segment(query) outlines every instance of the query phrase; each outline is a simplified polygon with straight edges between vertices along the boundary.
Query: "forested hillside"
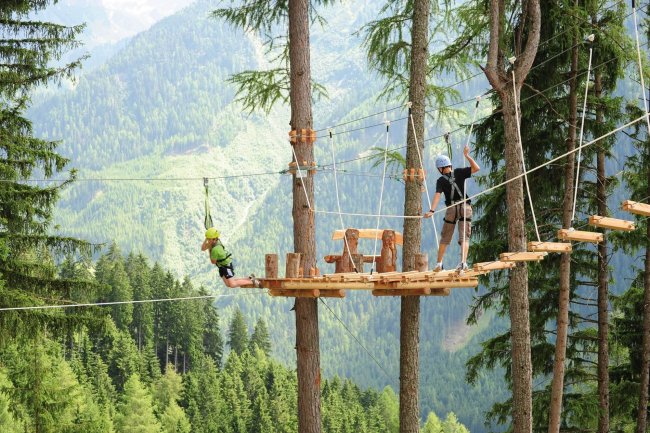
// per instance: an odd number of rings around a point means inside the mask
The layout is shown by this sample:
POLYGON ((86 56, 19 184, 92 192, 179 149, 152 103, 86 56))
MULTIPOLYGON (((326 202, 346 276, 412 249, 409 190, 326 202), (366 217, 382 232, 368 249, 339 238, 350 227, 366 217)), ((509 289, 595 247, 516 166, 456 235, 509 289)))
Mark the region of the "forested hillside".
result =
MULTIPOLYGON (((242 114, 240 104, 233 102, 234 88, 225 81, 231 73, 263 63, 258 41, 206 16, 218 2, 201 1, 138 35, 102 67, 82 76, 73 91, 64 91, 36 105, 30 113, 40 134, 53 139, 65 136, 61 152, 73 158, 80 180, 65 192, 57 209, 57 220, 64 232, 99 242, 115 242, 126 250, 141 253, 171 270, 178 277, 188 274, 193 282, 220 293, 227 293, 204 254, 199 253, 202 234, 204 191, 202 177, 218 178, 209 180, 212 214, 234 256, 237 274, 262 273, 264 252, 278 252, 281 257, 292 249, 290 215, 290 178, 279 174, 292 158, 287 144, 287 110, 279 107, 267 116, 242 114), (272 174, 248 177, 220 178, 268 171, 272 174)), ((484 431, 482 412, 491 404, 483 396, 505 395, 500 379, 488 374, 475 389, 464 382, 464 362, 474 351, 471 343, 490 330, 491 315, 486 315, 479 328, 468 330, 464 323, 473 291, 465 290, 446 298, 426 299, 423 304, 422 353, 422 414, 454 412, 472 431, 484 431)), ((345 300, 325 300, 334 313, 321 305, 322 365, 325 377, 347 376, 362 386, 398 387, 399 331, 399 300, 379 299, 364 293, 350 293, 345 300), (352 331, 354 337, 343 328, 339 318, 352 331)), ((373 13, 371 3, 364 10, 355 3, 346 4, 328 13, 325 28, 316 28, 313 40, 315 79, 325 85, 330 98, 316 102, 316 125, 338 124, 401 105, 397 102, 375 102, 380 86, 366 68, 358 39, 351 34, 373 13)), ((324 211, 337 209, 331 165, 331 144, 338 162, 356 158, 368 149, 385 145, 384 114, 335 128, 332 144, 323 130, 316 146, 317 161, 325 169, 317 174, 316 206, 324 211), (348 133, 344 132, 366 125, 378 126, 348 133)), ((236 305, 249 315, 266 318, 276 355, 291 366, 295 361, 292 302, 260 296, 238 296, 216 300, 228 319, 236 305)), ((379 194, 381 167, 372 168, 372 161, 365 159, 338 166, 342 208, 349 211, 375 213, 379 194), (355 174, 370 171, 372 176, 355 174)), ((340 252, 343 244, 329 240, 333 230, 341 228, 337 215, 318 215, 317 224, 318 256, 340 252)), ((394 179, 386 180, 382 214, 401 214, 404 184, 394 179)), ((406 133, 405 107, 386 113, 387 119, 400 119, 390 125, 389 147, 402 147, 406 133)), ((456 126, 461 119, 445 118, 440 125, 431 118, 430 137, 456 126)), ((375 227, 376 218, 344 218, 347 226, 375 227)), ((444 145, 441 136, 427 143, 427 157, 436 153, 444 145)), ((402 220, 384 217, 381 226, 401 231, 402 220)), ((425 225, 425 248, 432 248, 435 242, 431 224, 425 225)), ((464 131, 452 137, 458 158, 464 131)), ((361 241, 361 250, 371 255, 373 242, 361 241)), ((448 267, 456 264, 456 250, 450 250, 448 267)), ((324 273, 334 270, 322 260, 318 263, 324 273)))

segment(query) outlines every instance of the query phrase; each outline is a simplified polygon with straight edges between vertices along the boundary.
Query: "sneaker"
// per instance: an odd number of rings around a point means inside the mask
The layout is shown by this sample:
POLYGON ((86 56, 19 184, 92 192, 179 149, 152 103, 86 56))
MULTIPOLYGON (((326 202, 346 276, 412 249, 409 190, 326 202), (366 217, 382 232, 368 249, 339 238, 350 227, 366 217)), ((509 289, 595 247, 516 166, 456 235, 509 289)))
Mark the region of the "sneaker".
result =
POLYGON ((466 262, 462 262, 456 267, 456 271, 460 274, 461 274, 469 270, 469 268, 466 262))
POLYGON ((439 272, 443 270, 443 266, 442 262, 438 262, 433 270, 433 272, 439 272))
POLYGON ((249 278, 254 286, 254 287, 259 288, 261 288, 261 282, 256 277, 254 274, 251 274, 250 273, 249 278))

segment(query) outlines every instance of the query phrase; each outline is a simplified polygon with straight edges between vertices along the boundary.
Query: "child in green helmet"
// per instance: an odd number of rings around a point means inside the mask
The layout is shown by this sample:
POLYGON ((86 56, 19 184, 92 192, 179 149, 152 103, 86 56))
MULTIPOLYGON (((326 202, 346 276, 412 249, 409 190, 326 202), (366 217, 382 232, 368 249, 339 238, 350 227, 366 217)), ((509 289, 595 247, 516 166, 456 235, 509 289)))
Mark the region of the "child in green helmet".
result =
POLYGON ((234 288, 248 285, 252 285, 256 287, 260 287, 259 281, 252 275, 248 278, 235 278, 233 264, 231 254, 227 252, 219 237, 219 232, 216 228, 212 227, 205 232, 205 239, 200 250, 204 251, 208 250, 209 252, 211 263, 217 266, 219 270, 219 274, 226 286, 230 288, 234 288))

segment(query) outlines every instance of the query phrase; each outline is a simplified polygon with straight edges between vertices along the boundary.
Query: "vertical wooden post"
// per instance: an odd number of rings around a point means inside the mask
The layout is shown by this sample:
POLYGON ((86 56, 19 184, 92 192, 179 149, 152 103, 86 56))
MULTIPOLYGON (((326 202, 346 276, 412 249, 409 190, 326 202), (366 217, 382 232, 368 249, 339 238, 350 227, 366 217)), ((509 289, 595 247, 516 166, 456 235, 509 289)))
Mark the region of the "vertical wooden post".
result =
POLYGON ((424 272, 428 270, 428 254, 424 253, 419 253, 415 255, 415 265, 416 269, 420 272, 424 272))
POLYGON ((286 270, 285 272, 286 278, 298 278, 301 274, 300 270, 301 254, 299 253, 287 253, 286 258, 286 270))
POLYGON ((361 254, 352 254, 352 259, 357 272, 362 273, 363 273, 364 260, 364 256, 361 254))
POLYGON ((273 279, 278 278, 278 254, 266 254, 265 259, 265 278, 269 279, 273 279))

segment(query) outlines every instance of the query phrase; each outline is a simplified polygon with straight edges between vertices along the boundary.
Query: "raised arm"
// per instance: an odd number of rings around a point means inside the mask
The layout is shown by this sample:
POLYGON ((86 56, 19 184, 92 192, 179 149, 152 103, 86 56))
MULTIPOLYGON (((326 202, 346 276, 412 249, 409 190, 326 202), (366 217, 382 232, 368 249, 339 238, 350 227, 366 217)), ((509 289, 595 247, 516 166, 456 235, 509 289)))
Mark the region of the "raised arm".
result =
POLYGON ((464 155, 468 161, 470 165, 471 169, 471 173, 473 174, 479 171, 480 169, 479 165, 475 162, 475 161, 469 154, 469 150, 470 150, 468 146, 464 146, 464 155))

